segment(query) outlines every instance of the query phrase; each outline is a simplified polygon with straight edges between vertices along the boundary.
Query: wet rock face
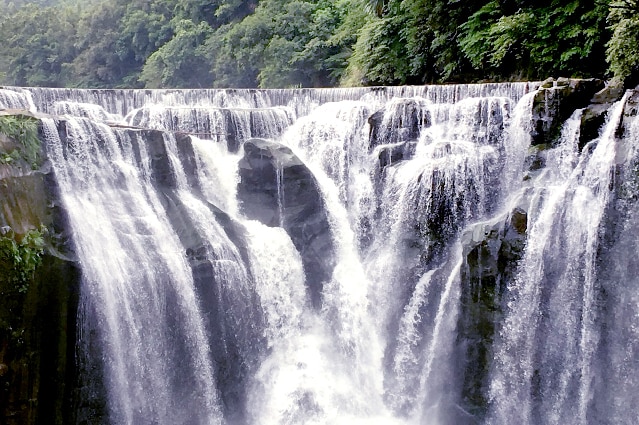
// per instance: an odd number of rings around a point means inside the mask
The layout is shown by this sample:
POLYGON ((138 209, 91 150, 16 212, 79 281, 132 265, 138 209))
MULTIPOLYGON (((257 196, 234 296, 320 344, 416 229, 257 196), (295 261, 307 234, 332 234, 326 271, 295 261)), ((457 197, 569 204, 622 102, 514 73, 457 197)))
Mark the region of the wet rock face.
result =
MULTIPOLYGON (((210 243, 198 229, 198 225, 188 213, 188 208, 169 186, 161 189, 163 197, 163 203, 172 226, 186 250, 186 255, 192 270, 194 283, 201 306, 208 338, 211 342, 211 353, 215 370, 216 382, 225 415, 235 423, 244 423, 246 419, 242 416, 245 411, 247 378, 255 372, 257 354, 265 350, 265 341, 260 331, 263 327, 262 311, 256 303, 257 296, 252 288, 242 288, 240 282, 222 280, 216 263, 221 260, 229 263, 237 259, 218 257, 210 243)), ((244 264, 248 263, 247 254, 243 251, 246 244, 240 226, 223 212, 210 204, 211 210, 216 216, 230 242, 238 248, 244 264)))
POLYGON ((410 159, 414 156, 417 144, 416 142, 403 142, 401 143, 385 146, 379 148, 378 159, 379 169, 381 170, 388 166, 390 166, 401 161, 410 159))
MULTIPOLYGON (((21 290, 16 290, 15 283, 3 275, 0 279, 0 423, 11 425, 37 423, 60 424, 75 423, 76 377, 75 351, 77 310, 79 295, 80 272, 68 240, 69 234, 66 217, 57 193, 56 183, 44 156, 40 168, 34 169, 24 161, 0 165, 0 236, 15 237, 16 242, 29 231, 41 230, 45 242, 41 260, 28 282, 22 282, 21 290)), ((18 142, 0 134, 0 150, 12 148, 18 142)), ((0 269, 12 264, 0 254, 0 269)), ((20 110, 19 115, 27 114, 20 110)))
POLYGON ((584 147, 586 143, 597 138, 599 134, 599 130, 605 122, 608 111, 614 102, 618 101, 622 97, 624 92, 623 87, 620 83, 611 83, 594 95, 590 103, 583 111, 581 121, 579 146, 580 150, 584 147))
POLYGON ((565 79, 561 78, 555 81, 551 79, 544 82, 535 95, 532 113, 533 126, 532 135, 532 145, 553 144, 559 135, 563 122, 577 109, 583 108, 589 105, 594 95, 604 88, 604 81, 595 79, 565 79))
POLYGON ((409 141, 415 141, 419 136, 421 128, 430 126, 431 122, 430 112, 422 107, 415 99, 402 99, 387 108, 376 112, 367 119, 370 126, 369 143, 369 149, 371 150, 380 145, 389 144, 401 143, 409 141))
POLYGON ((502 318, 505 289, 515 276, 517 264, 523 253, 527 229, 527 213, 521 208, 515 208, 510 214, 490 223, 480 223, 467 230, 462 237, 464 248, 464 261, 461 271, 462 290, 458 328, 458 338, 460 353, 464 366, 461 370, 463 375, 463 398, 465 402, 464 409, 478 416, 485 415, 487 406, 488 377, 492 356, 493 342, 502 318))
POLYGON ((287 231, 297 249, 301 254, 312 304, 318 308, 321 303, 321 293, 324 282, 330 279, 334 265, 334 246, 330 231, 327 213, 316 181, 311 172, 289 148, 274 142, 260 139, 252 139, 243 144, 244 155, 239 164, 240 183, 238 187, 238 195, 241 211, 247 218, 258 220, 268 226, 281 226, 287 231))

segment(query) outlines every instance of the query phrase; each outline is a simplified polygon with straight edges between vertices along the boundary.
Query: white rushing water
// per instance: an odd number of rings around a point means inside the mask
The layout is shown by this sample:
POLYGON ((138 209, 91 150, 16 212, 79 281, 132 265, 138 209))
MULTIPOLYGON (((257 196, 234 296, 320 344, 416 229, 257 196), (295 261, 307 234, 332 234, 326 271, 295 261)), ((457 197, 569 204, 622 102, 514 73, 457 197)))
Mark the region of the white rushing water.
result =
MULTIPOLYGON (((172 230, 160 196, 151 185, 145 144, 132 140, 130 134, 115 132, 105 125, 80 119, 66 121, 66 141, 61 141, 54 121, 46 119, 43 124, 49 154, 74 235, 74 242, 83 274, 82 302, 87 313, 95 316, 102 350, 110 419, 113 423, 126 424, 148 423, 167 424, 183 423, 204 424, 221 423, 221 419, 208 347, 190 268, 177 235, 172 230)), ((86 338, 97 329, 88 329, 83 334, 86 338)), ((79 341, 90 345, 96 341, 79 341)))
POLYGON ((606 125, 600 137, 585 147, 582 155, 578 157, 577 148, 581 115, 579 110, 565 123, 559 146, 548 153, 549 165, 532 195, 529 217, 529 233, 526 250, 510 293, 506 318, 501 333, 491 380, 492 409, 489 423, 497 424, 588 423, 593 393, 594 376, 597 372, 594 358, 600 338, 596 305, 598 301, 597 251, 601 242, 600 234, 613 183, 611 179, 617 155, 616 133, 622 113, 625 98, 612 109, 606 125))
MULTIPOLYGON (((636 240, 626 234, 608 248, 601 240, 615 198, 615 167, 625 166, 630 177, 637 143, 628 134, 623 149, 618 142, 625 98, 611 110, 599 138, 579 148, 581 110, 565 121, 558 144, 541 153, 545 167, 528 171, 536 83, 317 90, 88 91, 60 89, 0 90, 9 107, 30 107, 66 116, 60 120, 44 119, 43 132, 82 271, 81 351, 103 367, 101 374, 86 377, 89 386, 105 387, 107 423, 118 424, 444 424, 573 424, 600 423, 606 410, 612 423, 631 423, 636 414, 626 403, 636 399, 637 311, 634 292, 617 284, 618 280, 632 280, 617 252, 636 249, 636 240), (461 236, 470 228, 482 247, 490 246, 490 231, 518 208, 527 213, 526 240, 511 281, 497 282, 494 307, 488 361, 464 371, 466 344, 460 326, 477 307, 463 304, 468 298, 469 247, 461 236), (485 404, 466 399, 468 375, 478 375, 485 404), (259 222, 250 212, 252 197, 277 220, 259 222), (253 158, 242 147, 253 137, 269 141, 253 158), (309 274, 315 262, 330 268, 321 282, 309 274), (314 192, 319 200, 313 212, 297 204, 314 192), (307 247, 322 237, 331 242, 318 253, 307 247), (620 310, 604 310, 602 302, 619 303, 620 310), (612 258, 603 277, 601 259, 612 258), (274 160, 265 146, 280 150, 274 160), (613 388, 601 383, 604 370, 613 388), (264 194, 246 185, 263 185, 264 194), (118 121, 117 129, 103 124, 118 121)), ((637 221, 627 217, 619 227, 634 235, 637 221)))
POLYGON ((0 109, 20 109, 32 111, 36 110, 31 94, 25 90, 12 90, 0 88, 0 109))

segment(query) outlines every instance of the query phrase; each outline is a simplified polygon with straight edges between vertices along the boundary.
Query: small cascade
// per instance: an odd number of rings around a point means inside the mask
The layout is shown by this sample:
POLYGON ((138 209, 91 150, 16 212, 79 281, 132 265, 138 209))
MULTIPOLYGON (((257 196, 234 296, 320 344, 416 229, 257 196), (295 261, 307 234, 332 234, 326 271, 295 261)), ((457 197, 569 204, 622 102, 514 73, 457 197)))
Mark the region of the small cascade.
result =
POLYGON ((205 140, 192 136, 190 138, 194 149, 197 168, 199 187, 206 199, 233 217, 237 216, 239 212, 237 201, 237 186, 239 182, 239 177, 237 173, 238 163, 240 159, 240 155, 236 153, 232 154, 228 152, 227 144, 221 143, 213 143, 209 140, 205 140))
POLYGON ((32 111, 36 111, 36 108, 32 98, 29 92, 25 90, 15 90, 5 89, 0 87, 0 109, 20 109, 32 111))
POLYGON ((297 117, 306 115, 318 106, 327 103, 348 100, 358 100, 384 103, 393 98, 422 96, 436 103, 454 103, 465 98, 476 97, 506 96, 516 101, 527 93, 536 89, 540 83, 532 83, 474 84, 438 86, 411 86, 331 89, 278 89, 272 90, 250 89, 137 90, 115 89, 94 89, 46 88, 33 87, 25 88, 4 86, 0 89, 19 93, 28 92, 40 112, 53 114, 56 102, 70 100, 76 102, 100 105, 109 113, 125 116, 134 110, 151 105, 180 106, 211 106, 223 108, 268 108, 278 106, 290 106, 297 117))
POLYGON ((503 132, 510 116, 511 100, 504 98, 471 98, 449 104, 433 104, 426 98, 412 97, 376 103, 345 101, 324 104, 296 122, 284 135, 283 140, 294 149, 320 182, 340 258, 331 281, 325 286, 323 294, 327 320, 340 330, 339 339, 357 355, 353 360, 364 373, 376 375, 384 363, 388 363, 386 372, 370 384, 395 413, 418 421, 420 417, 448 417, 444 411, 456 408, 451 401, 436 414, 431 409, 440 403, 445 386, 443 374, 430 374, 431 370, 444 370, 446 355, 453 349, 458 278, 459 249, 453 249, 452 240, 465 223, 483 216, 494 206, 497 173, 489 169, 498 165, 504 142, 503 132), (376 230, 369 238, 370 248, 366 249, 366 226, 376 230), (385 328, 399 333, 396 338, 386 335, 385 328), (369 355, 357 354, 364 346, 369 355), (426 223, 438 223, 429 230, 426 223), (449 261, 442 260, 448 255, 454 258, 449 261))
POLYGON ((296 121, 295 128, 286 134, 286 143, 299 152, 312 164, 317 165, 327 177, 335 183, 341 203, 348 205, 350 214, 357 216, 373 189, 370 179, 370 169, 368 162, 368 137, 367 118, 374 110, 374 106, 360 101, 329 102, 320 106, 311 114, 296 121))
POLYGON ((251 138, 266 138, 279 136, 293 121, 293 114, 286 108, 279 107, 271 108, 250 108, 186 107, 169 107, 162 105, 156 105, 133 110, 126 118, 127 123, 132 126, 187 133, 201 138, 214 140, 226 143, 231 151, 236 151, 239 147, 240 143, 251 138))
POLYGON ((102 106, 91 103, 82 103, 70 101, 58 101, 53 106, 53 115, 68 115, 76 117, 84 117, 96 122, 117 122, 122 121, 122 117, 116 114, 109 114, 102 106))
POLYGON ((505 129, 504 135, 503 152, 504 162, 501 180, 502 194, 502 199, 506 199, 509 195, 518 190, 521 184, 521 178, 524 172, 526 159, 531 142, 532 125, 531 114, 535 93, 534 91, 523 96, 513 109, 511 123, 505 129))

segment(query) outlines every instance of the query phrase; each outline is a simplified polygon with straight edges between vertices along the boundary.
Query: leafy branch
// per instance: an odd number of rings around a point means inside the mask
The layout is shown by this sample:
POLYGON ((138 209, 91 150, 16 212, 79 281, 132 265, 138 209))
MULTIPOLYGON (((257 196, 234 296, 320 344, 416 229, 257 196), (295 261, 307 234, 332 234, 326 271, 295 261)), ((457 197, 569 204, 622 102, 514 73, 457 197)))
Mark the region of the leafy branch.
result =
POLYGON ((37 168, 40 157, 41 143, 38 134, 38 120, 32 117, 21 115, 11 115, 9 116, 0 116, 0 133, 4 134, 20 144, 20 152, 16 151, 0 153, 0 162, 5 163, 11 163, 22 157, 33 169, 37 168))

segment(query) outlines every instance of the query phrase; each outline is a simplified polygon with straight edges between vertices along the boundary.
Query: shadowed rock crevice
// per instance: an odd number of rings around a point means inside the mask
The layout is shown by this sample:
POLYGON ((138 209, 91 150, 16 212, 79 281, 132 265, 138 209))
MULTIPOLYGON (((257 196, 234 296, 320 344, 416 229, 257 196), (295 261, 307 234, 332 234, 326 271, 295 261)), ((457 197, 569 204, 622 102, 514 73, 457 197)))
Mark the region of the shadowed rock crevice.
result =
POLYGON ((584 80, 559 78, 555 81, 551 79, 545 81, 535 95, 533 102, 532 118, 533 122, 532 141, 532 146, 546 144, 551 145, 557 141, 563 122, 577 109, 587 107, 596 93, 604 88, 603 80, 589 79, 584 80))
POLYGON ((257 220, 268 226, 280 226, 286 230, 301 255, 311 302, 316 307, 321 306, 321 294, 324 283, 330 279, 335 264, 334 255, 334 247, 327 214, 318 184, 311 172, 289 148, 271 141, 260 139, 252 139, 243 144, 244 155, 239 164, 241 182, 238 187, 238 196, 241 211, 247 218, 257 220))

